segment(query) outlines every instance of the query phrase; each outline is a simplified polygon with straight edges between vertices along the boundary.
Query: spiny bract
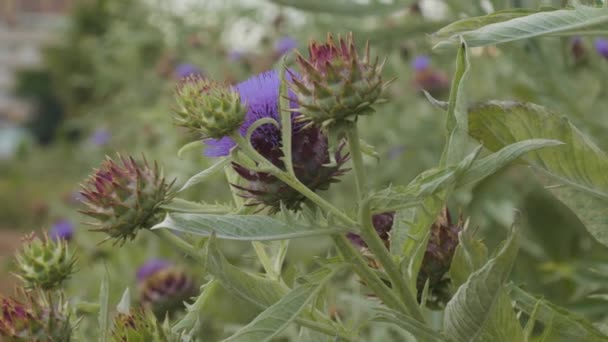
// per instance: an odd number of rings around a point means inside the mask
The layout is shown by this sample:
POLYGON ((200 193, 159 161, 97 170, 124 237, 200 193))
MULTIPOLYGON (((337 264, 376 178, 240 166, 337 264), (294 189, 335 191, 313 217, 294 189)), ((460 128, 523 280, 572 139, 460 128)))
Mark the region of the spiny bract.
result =
POLYGON ((384 64, 378 64, 378 57, 372 62, 370 58, 369 44, 366 45, 364 56, 360 60, 351 33, 344 39, 338 36, 338 45, 334 40, 332 35, 328 34, 327 42, 323 44, 312 42, 309 46, 309 60, 305 59, 301 54, 297 55, 296 60, 299 66, 302 78, 292 77, 293 90, 297 98, 298 110, 302 115, 302 119, 324 127, 355 120, 358 115, 373 113, 372 105, 379 100, 383 90, 389 84, 382 81, 381 72, 384 64))
POLYGON ((93 230, 105 232, 109 237, 124 243, 125 240, 134 238, 140 228, 149 228, 159 219, 160 207, 172 198, 171 189, 173 182, 167 183, 156 161, 151 168, 145 159, 139 164, 131 157, 118 156, 119 163, 108 157, 89 179, 81 193, 85 199, 83 203, 88 207, 82 213, 98 220, 93 230))

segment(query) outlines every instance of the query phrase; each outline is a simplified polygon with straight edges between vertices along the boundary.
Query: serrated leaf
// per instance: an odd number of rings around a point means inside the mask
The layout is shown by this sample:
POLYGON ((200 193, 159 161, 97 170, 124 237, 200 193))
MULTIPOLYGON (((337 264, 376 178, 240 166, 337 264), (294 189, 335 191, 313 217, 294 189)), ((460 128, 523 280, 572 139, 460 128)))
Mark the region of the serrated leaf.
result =
POLYGON ((170 211, 186 213, 196 213, 219 214, 226 214, 231 212, 235 209, 231 205, 227 204, 222 204, 218 203, 212 204, 201 202, 195 202, 186 200, 179 198, 174 198, 167 204, 161 206, 161 208, 170 211))
POLYGON ((349 16, 364 16, 389 14, 404 8, 414 1, 393 0, 392 3, 381 2, 377 0, 371 0, 368 4, 363 4, 359 2, 348 0, 309 0, 305 1, 295 0, 269 0, 279 5, 292 7, 301 10, 319 13, 325 13, 334 15, 349 16))
POLYGON ((451 287, 455 290, 467 281, 470 275, 482 267, 487 261, 488 253, 487 248, 481 240, 474 238, 470 227, 467 223, 464 228, 459 234, 459 243, 453 256, 449 272, 451 283, 450 281, 451 287))
POLYGON ((246 272, 235 266, 229 263, 217 247, 215 238, 211 238, 207 246, 207 263, 208 271, 215 276, 217 280, 221 283, 222 287, 232 294, 250 302, 261 308, 265 308, 275 303, 288 293, 288 288, 275 280, 271 280, 260 275, 246 272))
POLYGON ((452 47, 459 43, 459 36, 462 36, 467 42, 470 47, 474 47, 497 44, 547 35, 564 34, 572 32, 583 33, 582 30, 589 28, 595 29, 599 25, 608 23, 608 8, 598 8, 579 5, 572 9, 566 9, 537 13, 483 26, 475 30, 463 32, 459 32, 449 38, 437 44, 434 48, 439 48, 452 47))
MULTIPOLYGON (((587 341, 591 342, 600 341, 608 341, 608 336, 603 334, 588 321, 584 318, 570 311, 543 300, 537 309, 536 319, 541 322, 546 326, 551 324, 550 334, 544 337, 548 341, 587 341)), ((510 297, 515 301, 517 308, 529 314, 531 314, 538 303, 539 299, 516 286, 512 285, 508 285, 510 297)))
POLYGON ((445 341, 445 338, 440 334, 431 329, 426 325, 412 318, 394 310, 381 308, 376 310, 376 315, 373 319, 373 321, 388 322, 394 324, 417 337, 420 341, 431 342, 438 342, 445 341))
POLYGON ((252 321, 233 335, 223 341, 227 342, 250 342, 269 341, 284 329, 303 311, 306 306, 319 292, 328 280, 335 274, 335 271, 324 270, 324 278, 317 282, 312 282, 301 285, 292 290, 277 302, 265 310, 252 321))
POLYGON ((327 235, 346 232, 346 229, 334 228, 318 228, 292 223, 288 224, 268 216, 262 215, 239 215, 229 214, 225 215, 203 214, 169 213, 164 220, 150 229, 159 229, 164 228, 205 237, 215 235, 220 239, 251 241, 262 241, 281 240, 314 236, 327 235))
POLYGON ((99 300, 100 305, 98 318, 99 330, 99 336, 98 341, 103 342, 108 342, 109 319, 109 276, 106 268, 101 282, 99 300))
POLYGON ((604 171, 608 170, 608 157, 585 135, 576 128, 570 121, 539 105, 524 103, 501 101, 490 101, 471 108, 469 115, 470 135, 489 149, 495 151, 507 145, 528 139, 541 138, 563 141, 565 145, 530 152, 523 159, 543 174, 568 187, 563 189, 557 188, 552 189, 555 195, 574 210, 591 234, 601 243, 608 246, 608 223, 604 214, 608 208, 608 174, 604 171))
POLYGON ((467 281, 461 286, 447 305, 444 314, 443 326, 445 334, 455 341, 469 342, 474 341, 523 341, 523 332, 512 308, 505 290, 504 284, 510 273, 518 251, 516 239, 517 234, 513 231, 508 238, 497 255, 491 259, 480 269, 471 275, 467 281))
POLYGON ((178 191, 179 192, 183 191, 189 188, 202 182, 215 173, 224 169, 224 167, 230 163, 230 158, 221 158, 208 168, 204 170, 193 176, 189 179, 186 182, 178 191))

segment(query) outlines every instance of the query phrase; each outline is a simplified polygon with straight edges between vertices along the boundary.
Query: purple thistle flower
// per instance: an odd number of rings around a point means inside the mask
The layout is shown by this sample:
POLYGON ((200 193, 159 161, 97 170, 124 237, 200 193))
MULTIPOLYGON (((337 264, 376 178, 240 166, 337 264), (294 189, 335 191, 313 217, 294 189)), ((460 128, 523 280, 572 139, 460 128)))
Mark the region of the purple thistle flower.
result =
POLYGON ((188 77, 194 77, 198 76, 200 77, 204 76, 204 72, 198 67, 197 66, 192 64, 185 63, 177 66, 174 70, 174 78, 177 80, 181 80, 188 77))
POLYGON ((57 241, 62 239, 68 241, 72 239, 74 231, 74 224, 70 221, 66 219, 61 219, 56 222, 50 229, 49 236, 52 240, 57 241))
POLYGON ((95 130, 92 135, 91 134, 90 140, 93 144, 100 147, 105 145, 109 142, 111 138, 111 134, 109 130, 105 128, 100 128, 96 130, 95 130))
MULTIPOLYGON (((385 213, 377 214, 372 216, 372 222, 375 229, 378 234, 387 247, 389 246, 390 231, 391 231, 393 225, 395 213, 393 212, 387 212, 385 213)), ((347 238, 355 245, 362 248, 366 248, 368 246, 361 237, 361 236, 355 233, 348 233, 347 238)))
POLYGON ((282 56, 290 52, 298 47, 298 42, 293 38, 288 36, 284 36, 275 42, 274 49, 275 53, 279 56, 282 56))
POLYGON ((608 59, 608 39, 602 38, 597 38, 595 41, 595 48, 598 54, 607 59, 608 59))
POLYGON ((138 282, 142 282, 155 273, 172 265, 172 263, 168 261, 163 259, 154 258, 149 260, 141 266, 138 269, 136 273, 136 278, 138 282))
POLYGON ((431 65, 431 61, 429 56, 425 55, 420 55, 415 57, 411 64, 412 68, 417 72, 422 71, 429 69, 431 65))

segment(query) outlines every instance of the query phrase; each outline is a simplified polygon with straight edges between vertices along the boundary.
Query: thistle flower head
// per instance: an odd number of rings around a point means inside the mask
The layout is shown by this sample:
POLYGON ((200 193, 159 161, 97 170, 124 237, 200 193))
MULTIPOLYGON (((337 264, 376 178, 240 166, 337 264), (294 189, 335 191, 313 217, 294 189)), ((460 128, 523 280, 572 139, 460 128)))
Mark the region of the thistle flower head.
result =
POLYGON ((462 220, 456 223, 452 222, 448 209, 444 208, 431 228, 430 233, 430 238, 427 247, 417 279, 417 285, 418 293, 421 294, 427 280, 429 284, 429 296, 427 300, 427 306, 434 308, 439 308, 449 301, 450 297, 448 286, 450 281, 447 276, 452 260, 454 254, 459 242, 458 235, 464 226, 462 220))
POLYGON ((178 108, 176 112, 175 120, 177 125, 190 129, 192 131, 201 133, 205 137, 219 139, 228 136, 239 128, 245 119, 246 109, 238 93, 230 86, 207 79, 199 77, 190 77, 180 84, 177 90, 176 97, 178 108))
POLYGON ((302 76, 301 80, 293 77, 293 90, 297 97, 297 103, 302 114, 302 120, 310 122, 324 127, 355 120, 357 116, 373 112, 372 105, 376 103, 387 83, 383 83, 381 76, 382 66, 376 58, 373 62, 370 58, 369 45, 367 45, 363 58, 359 58, 351 33, 344 39, 339 36, 337 45, 330 33, 326 43, 320 44, 313 42, 309 45, 309 56, 308 60, 299 53, 296 58, 302 76))
POLYGON ((33 342, 54 341, 64 341, 69 342, 71 338, 72 329, 68 307, 62 296, 58 300, 54 299, 52 303, 41 293, 28 293, 22 292, 21 295, 26 299, 22 301, 9 297, 0 297, 0 336, 3 341, 8 341, 22 342, 29 341, 33 342))
POLYGON ((26 236, 23 240, 23 246, 16 256, 17 270, 16 274, 24 283, 24 288, 40 288, 46 290, 54 289, 59 287, 63 281, 67 279, 72 274, 76 260, 74 254, 69 250, 67 241, 62 239, 52 240, 46 234, 42 240, 32 233, 26 236))
POLYGON ((66 219, 60 219, 53 224, 50 229, 49 233, 49 237, 54 241, 61 240, 65 240, 69 241, 73 238, 74 230, 74 224, 70 221, 66 219))
POLYGON ((182 269, 176 266, 166 265, 155 261, 141 267, 146 271, 141 273, 149 273, 147 277, 138 278, 139 284, 140 302, 144 308, 148 308, 155 313, 157 317, 163 317, 167 313, 172 313, 177 310, 183 308, 183 302, 189 299, 196 294, 197 288, 192 278, 182 269))
POLYGON ((415 73, 414 76, 413 85, 415 88, 425 90, 434 96, 440 95, 449 88, 449 79, 447 75, 441 71, 432 68, 430 58, 427 56, 421 55, 423 56, 417 56, 412 62, 412 67, 415 73))
POLYGON ((83 202, 87 209, 80 212, 97 220, 93 230, 105 232, 109 237, 121 242, 135 237, 139 228, 148 228, 155 223, 161 211, 160 206, 168 202, 171 197, 171 187, 173 183, 166 182, 162 171, 156 163, 151 168, 145 159, 138 163, 131 157, 118 156, 119 163, 108 157, 82 187, 83 202))
POLYGON ((175 67, 174 72, 174 79, 179 80, 177 81, 187 78, 197 77, 201 77, 201 79, 204 75, 204 72, 198 67, 196 65, 187 63, 183 63, 175 67))
MULTIPOLYGON (((372 222, 375 229, 378 234, 387 247, 387 249, 390 245, 390 232, 392 228, 394 220, 395 212, 387 212, 385 213, 376 214, 372 216, 372 222)), ((367 248, 367 245, 359 235, 354 233, 348 233, 347 236, 351 242, 360 248, 364 249, 367 248)))
POLYGON ((288 36, 284 36, 275 42, 274 49, 275 54, 278 56, 282 56, 288 53, 297 48, 298 44, 298 42, 293 38, 288 36))
POLYGON ((412 62, 412 69, 415 71, 422 71, 428 69, 431 65, 431 61, 429 56, 425 55, 419 55, 414 58, 412 62))
POLYGON ((166 260, 154 258, 147 261, 141 266, 138 269, 136 273, 136 278, 138 282, 142 282, 157 272, 168 267, 172 266, 172 263, 166 260))
POLYGON ((181 341, 179 337, 172 333, 168 324, 160 324, 154 315, 150 311, 139 309, 134 310, 132 309, 127 312, 119 312, 114 318, 110 341, 116 342, 144 341, 167 342, 176 342, 181 341))
POLYGON ((106 128, 100 128, 96 130, 95 130, 91 136, 90 139, 91 143, 96 146, 100 147, 106 145, 110 141, 111 137, 111 132, 106 128))
MULTIPOLYGON (((306 127, 297 121, 299 113, 292 113, 292 162, 296 177, 304 184, 312 190, 323 190, 328 188, 331 183, 336 182, 336 178, 346 172, 341 168, 349 157, 341 153, 340 147, 334 155, 335 163, 329 166, 330 160, 327 136, 319 128, 314 126, 306 127)), ((240 164, 233 164, 235 170, 248 184, 234 186, 244 191, 243 196, 250 199, 250 205, 259 205, 267 207, 274 211, 280 209, 280 203, 284 203, 290 209, 297 209, 304 199, 301 194, 273 176, 267 173, 253 171, 240 164)), ((242 135, 246 134, 248 128, 257 120, 268 117, 280 122, 279 107, 279 94, 280 80, 277 71, 270 71, 261 74, 237 85, 236 88, 247 104, 247 114, 240 131, 242 135)), ((259 153, 278 167, 284 168, 283 155, 281 148, 282 142, 281 129, 271 124, 265 124, 256 129, 251 136, 251 144, 259 153)), ((207 156, 226 156, 235 144, 230 138, 226 137, 222 139, 205 141, 208 147, 205 152, 207 156)), ((288 78, 298 77, 293 73, 288 78)), ((292 100, 291 106, 296 106, 292 100)))
POLYGON ((595 48, 598 54, 603 57, 607 59, 608 59, 608 39, 604 38, 597 38, 595 41, 595 48))

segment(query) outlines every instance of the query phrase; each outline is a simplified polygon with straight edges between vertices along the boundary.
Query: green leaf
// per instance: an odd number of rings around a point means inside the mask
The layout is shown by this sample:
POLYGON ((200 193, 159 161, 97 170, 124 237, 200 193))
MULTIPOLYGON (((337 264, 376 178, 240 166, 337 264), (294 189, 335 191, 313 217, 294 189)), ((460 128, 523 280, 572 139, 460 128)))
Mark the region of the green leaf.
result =
POLYGON ((150 229, 156 229, 167 228, 173 230, 207 237, 214 234, 220 239, 238 240, 247 241, 264 241, 289 239, 323 235, 328 235, 338 233, 344 233, 345 229, 335 228, 315 228, 293 223, 288 224, 268 216, 262 215, 239 215, 229 214, 225 215, 203 214, 169 213, 164 220, 150 229))
POLYGON ((182 158, 184 153, 196 148, 200 149, 204 146, 201 140, 197 140, 186 144, 179 149, 177 153, 178 158, 182 158))
POLYGON ((468 280, 470 275, 481 268, 487 261, 488 253, 487 248, 482 241, 473 237, 473 233, 467 221, 467 223, 462 231, 459 235, 459 243, 453 256, 449 272, 452 288, 457 289, 468 280))
POLYGON ((568 310, 542 300, 540 305, 538 305, 539 299, 514 285, 508 285, 510 297, 515 301, 517 308, 531 315, 538 304, 536 319, 541 322, 546 326, 551 324, 549 337, 544 337, 549 341, 559 340, 564 341, 587 341, 591 342, 598 341, 608 341, 608 336, 602 333, 584 318, 568 310))
POLYGON ((277 302, 265 310, 246 326, 242 328, 230 337, 224 340, 226 342, 249 342, 270 341, 278 334, 282 331, 297 317, 311 300, 316 296, 326 283, 336 272, 325 268, 324 273, 324 278, 319 282, 312 282, 301 285, 292 290, 277 302))
POLYGON ((179 192, 183 191, 193 186, 202 182, 212 175, 219 171, 223 170, 225 166, 227 166, 230 162, 230 158, 221 158, 208 168, 204 170, 193 176, 189 179, 186 182, 178 191, 179 192))
POLYGON ((129 314, 130 310, 131 302, 130 291, 128 287, 127 287, 123 293, 123 294, 119 303, 117 306, 116 311, 125 314, 129 314))
POLYGON ((99 327, 99 336, 98 341, 103 342, 107 342, 108 338, 107 333, 109 329, 109 276, 108 271, 106 268, 101 282, 99 300, 100 307, 98 319, 99 327))
POLYGON ((402 313, 389 309, 380 308, 376 310, 376 315, 373 319, 373 321, 388 322, 394 324, 417 337, 420 341, 439 342, 447 340, 442 335, 429 328, 428 326, 402 313))
POLYGON ((523 331, 517 319, 505 290, 504 284, 510 273, 518 251, 516 239, 517 234, 513 231, 508 238, 497 255, 491 259, 480 269, 471 275, 465 283, 461 286, 447 305, 444 314, 444 320, 443 324, 445 335, 456 341, 468 342, 473 341, 523 341, 523 331))
POLYGON ((365 16, 390 14, 396 11, 404 8, 414 1, 394 0, 388 4, 384 1, 372 0, 368 3, 364 4, 355 1, 343 0, 308 0, 304 1, 296 0, 271 0, 274 4, 292 7, 300 10, 318 13, 325 13, 334 15, 349 16, 365 16))
POLYGON ((519 141, 541 138, 563 141, 566 145, 534 151, 527 154, 523 159, 544 175, 549 177, 568 188, 553 188, 553 193, 576 213, 592 235, 601 243, 608 246, 608 217, 602 214, 608 207, 608 174, 604 171, 608 169, 608 157, 592 141, 565 118, 554 113, 541 106, 527 103, 492 101, 472 107, 469 114, 470 135, 481 142, 487 148, 494 151, 519 141))
POLYGON ((210 204, 202 202, 195 202, 186 200, 179 198, 174 198, 167 204, 161 206, 161 208, 170 211, 186 213, 195 213, 218 214, 226 214, 231 212, 235 209, 231 205, 227 204, 222 204, 218 203, 214 204, 210 204))
POLYGON ((257 274, 246 272, 235 266, 229 263, 219 250, 216 244, 216 239, 212 237, 209 241, 207 247, 207 263, 208 271, 215 276, 225 290, 236 296, 248 301, 261 308, 265 308, 277 302, 288 293, 289 289, 277 281, 269 279, 257 274))
POLYGON ((448 104, 446 124, 447 141, 441 159, 440 166, 452 165, 460 162, 465 156, 468 143, 468 117, 465 88, 468 77, 468 71, 470 66, 467 54, 467 44, 462 40, 457 56, 456 65, 456 69, 451 86, 450 94, 448 104))
POLYGON ((537 13, 491 24, 483 26, 473 30, 464 32, 457 32, 449 38, 437 44, 434 48, 439 48, 452 47, 460 42, 459 35, 463 38, 470 47, 474 47, 497 44, 547 35, 566 34, 573 32, 583 33, 583 29, 595 28, 599 25, 608 23, 608 8, 597 8, 578 5, 572 9, 566 9, 537 13))

